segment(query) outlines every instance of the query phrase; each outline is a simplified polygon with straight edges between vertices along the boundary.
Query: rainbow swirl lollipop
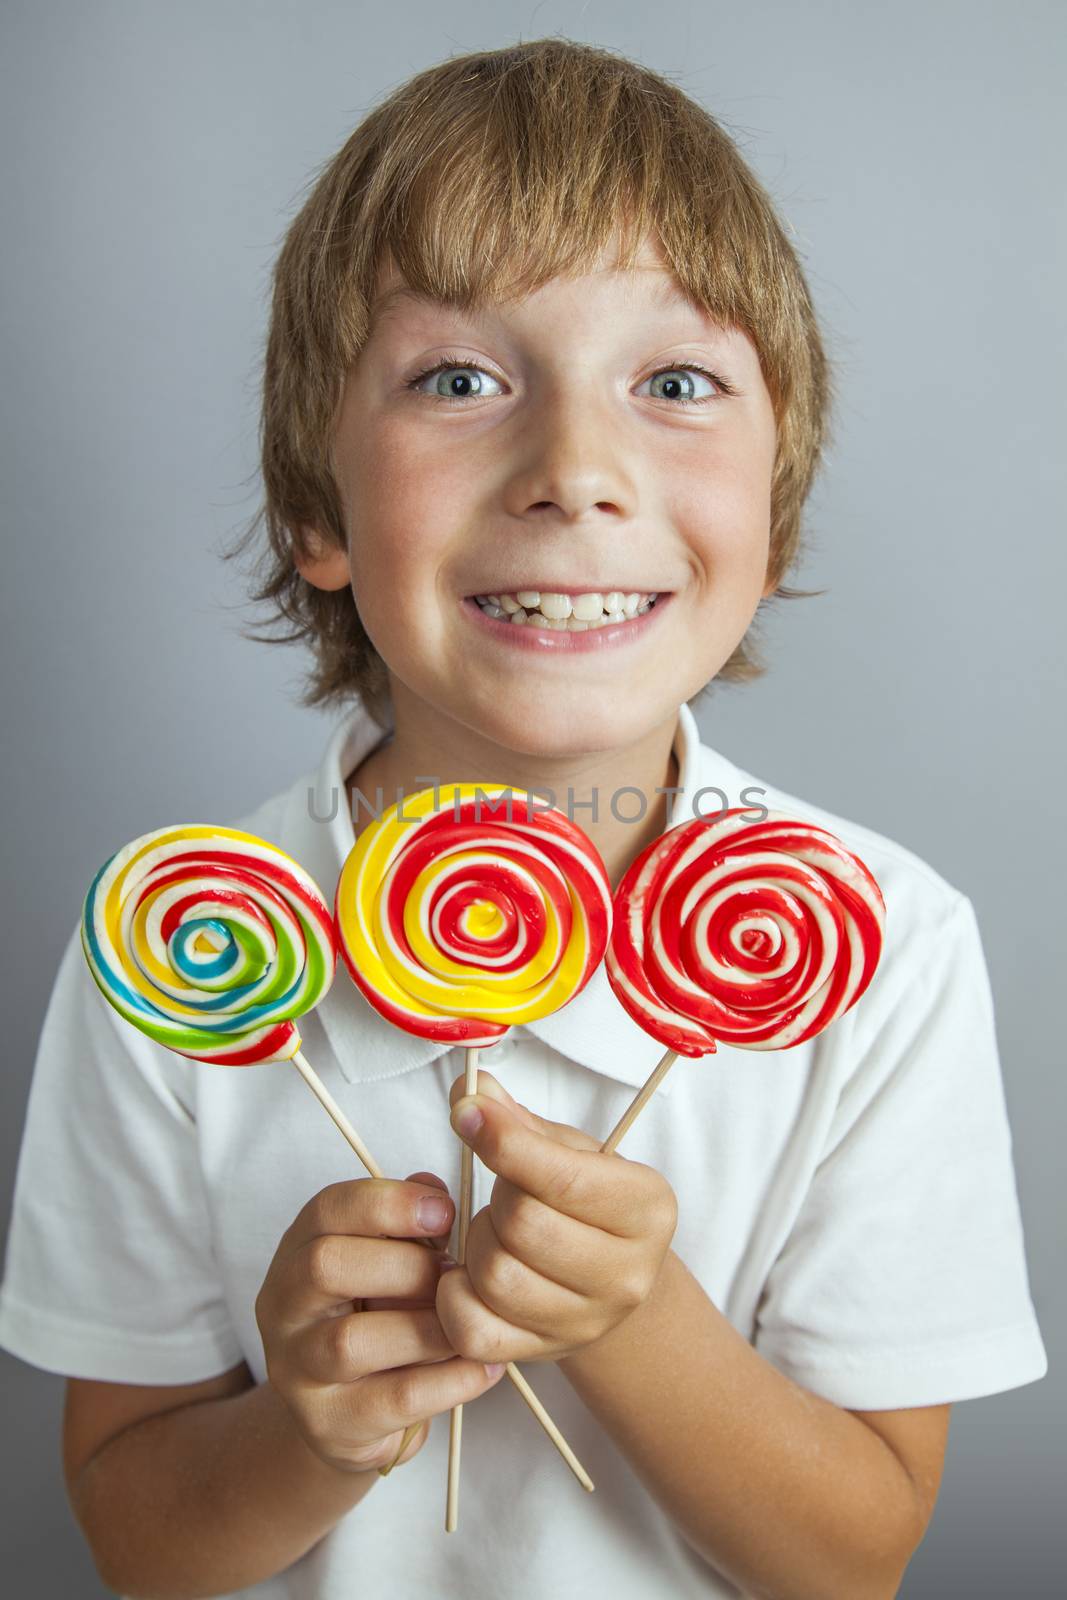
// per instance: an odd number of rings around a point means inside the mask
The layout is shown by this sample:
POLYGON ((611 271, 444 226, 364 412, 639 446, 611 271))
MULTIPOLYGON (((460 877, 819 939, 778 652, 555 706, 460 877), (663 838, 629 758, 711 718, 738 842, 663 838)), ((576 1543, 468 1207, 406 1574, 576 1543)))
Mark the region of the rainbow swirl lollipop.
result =
POLYGON ((96 983, 113 1008, 144 1033, 175 1052, 200 1061, 238 1066, 293 1060, 302 1044, 293 1020, 316 1005, 330 987, 336 967, 336 942, 330 909, 313 880, 292 858, 262 839, 228 828, 193 825, 166 827, 139 837, 114 854, 96 875, 85 898, 81 929, 83 950, 96 983))
POLYGON ((392 807, 362 832, 342 869, 334 907, 342 955, 357 986, 378 1012, 406 1032, 472 1047, 492 1045, 513 1025, 545 1016, 563 1006, 584 987, 605 953, 611 918, 611 885, 599 853, 582 829, 558 811, 535 808, 529 793, 500 785, 451 784, 423 790, 392 807))
POLYGON ((771 810, 757 822, 746 808, 735 808, 713 818, 697 818, 659 835, 633 862, 618 885, 606 968, 609 984, 629 1015, 648 1033, 670 1048, 601 1149, 614 1149, 679 1053, 693 1058, 715 1052, 718 1042, 764 1050, 794 1047, 824 1030, 856 1003, 872 979, 882 951, 886 908, 879 886, 865 864, 827 830, 771 810))

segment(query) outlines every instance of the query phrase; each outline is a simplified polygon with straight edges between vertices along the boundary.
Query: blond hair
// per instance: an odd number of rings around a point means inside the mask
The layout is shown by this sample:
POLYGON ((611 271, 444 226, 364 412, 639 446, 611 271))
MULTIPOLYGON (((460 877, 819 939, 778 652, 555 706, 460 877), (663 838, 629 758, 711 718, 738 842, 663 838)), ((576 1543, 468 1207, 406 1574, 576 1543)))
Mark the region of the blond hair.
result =
MULTIPOLYGON (((832 379, 804 274, 768 196, 718 122, 671 81, 609 50, 554 37, 446 60, 414 76, 369 113, 318 176, 286 235, 273 272, 272 308, 264 362, 260 441, 265 498, 228 558, 242 554, 266 528, 251 597, 292 627, 283 636, 252 634, 266 642, 307 642, 315 657, 302 702, 325 706, 358 697, 380 718, 388 697, 386 668, 362 626, 350 588, 320 591, 299 575, 293 555, 305 553, 306 528, 329 546, 347 548, 342 508, 331 465, 332 436, 344 376, 365 344, 380 265, 389 257, 413 289, 466 309, 535 290, 556 275, 589 270, 618 229, 623 239, 620 266, 629 267, 642 240, 652 234, 683 289, 714 317, 745 330, 755 343, 777 423, 767 580, 781 599, 821 592, 790 589, 782 581, 800 555, 802 509, 827 441, 832 379)), ((763 675, 750 628, 716 677, 734 683, 763 675)))

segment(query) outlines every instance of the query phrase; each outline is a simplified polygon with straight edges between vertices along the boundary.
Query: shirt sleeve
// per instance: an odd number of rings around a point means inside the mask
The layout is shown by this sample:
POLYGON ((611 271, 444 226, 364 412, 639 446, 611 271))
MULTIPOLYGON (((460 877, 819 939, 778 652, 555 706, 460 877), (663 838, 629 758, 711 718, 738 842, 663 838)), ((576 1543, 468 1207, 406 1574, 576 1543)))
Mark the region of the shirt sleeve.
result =
POLYGON ((788 1376, 844 1408, 886 1409, 946 1403, 1007 1390, 1043 1377, 1047 1360, 1031 1297, 988 973, 972 904, 956 891, 941 920, 911 937, 885 982, 873 981, 863 1000, 824 1037, 842 1086, 824 1145, 795 1223, 767 1278, 757 1316, 755 1347, 788 1376))
POLYGON ((192 1063, 157 1045, 115 1013, 98 990, 86 965, 77 927, 62 957, 40 1036, 20 1154, 0 1304, 0 1346, 37 1367, 75 1377, 146 1384, 177 1384, 205 1379, 234 1366, 242 1357, 213 1260, 210 1223, 199 1164, 192 1063))

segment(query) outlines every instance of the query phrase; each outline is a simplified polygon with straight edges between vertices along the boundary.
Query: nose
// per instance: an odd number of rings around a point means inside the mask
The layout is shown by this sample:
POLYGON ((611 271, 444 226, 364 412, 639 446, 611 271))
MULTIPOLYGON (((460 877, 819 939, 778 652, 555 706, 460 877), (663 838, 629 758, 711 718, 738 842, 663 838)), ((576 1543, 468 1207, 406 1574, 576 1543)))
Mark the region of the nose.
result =
POLYGON ((621 522, 635 513, 636 497, 634 477, 627 460, 622 426, 603 393, 571 377, 566 385, 553 385, 531 402, 525 414, 515 470, 508 484, 507 509, 515 516, 547 523, 571 524, 594 514, 621 522))

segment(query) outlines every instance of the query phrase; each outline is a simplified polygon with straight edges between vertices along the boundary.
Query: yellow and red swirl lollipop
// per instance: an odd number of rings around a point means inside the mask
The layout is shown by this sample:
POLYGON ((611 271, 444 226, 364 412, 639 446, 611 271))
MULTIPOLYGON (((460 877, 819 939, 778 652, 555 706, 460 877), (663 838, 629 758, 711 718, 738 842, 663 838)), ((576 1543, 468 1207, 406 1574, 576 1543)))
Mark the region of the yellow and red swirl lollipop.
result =
POLYGON ((450 784, 418 792, 388 810, 361 833, 342 870, 334 904, 341 951, 353 979, 375 1010, 406 1032, 470 1047, 492 1045, 514 1025, 549 1015, 580 992, 604 956, 611 922, 611 889, 604 863, 585 831, 559 811, 545 808, 525 791, 501 785, 450 784))
MULTIPOLYGON (((478 1048, 495 1044, 511 1027, 553 1013, 579 993, 603 958, 610 929, 612 902, 610 881, 599 853, 582 829, 559 811, 538 806, 532 794, 503 785, 450 784, 422 790, 393 806, 360 834, 342 870, 334 908, 342 954, 356 985, 379 1013, 408 1033, 466 1046, 465 1094, 476 1093, 478 1048)), ((445 1528, 453 1532, 457 1525, 462 1405, 451 1413, 445 1528)), ((473 1157, 467 1144, 462 1145, 457 1260, 463 1264, 471 1210, 473 1157)), ((543 1423, 543 1410, 513 1363, 507 1363, 508 1376, 543 1423)), ((555 1429, 553 1438, 587 1489, 593 1485, 555 1429)))
POLYGON ((670 1050, 603 1147, 613 1149, 678 1054, 695 1057, 714 1052, 718 1043, 765 1050, 794 1047, 823 1031, 855 1004, 872 980, 883 947, 886 906, 877 882, 865 864, 828 830, 772 810, 755 819, 748 808, 734 808, 714 817, 695 818, 663 833, 634 860, 617 887, 606 969, 611 987, 631 1018, 670 1050))
POLYGON ((336 941, 331 911, 313 880, 298 863, 270 843, 237 830, 201 825, 164 827, 137 838, 114 854, 95 875, 84 902, 81 929, 83 950, 94 979, 109 1003, 140 1031, 177 1053, 200 1061, 237 1066, 294 1059, 302 1043, 294 1020, 313 1007, 330 987, 336 967, 336 941))

